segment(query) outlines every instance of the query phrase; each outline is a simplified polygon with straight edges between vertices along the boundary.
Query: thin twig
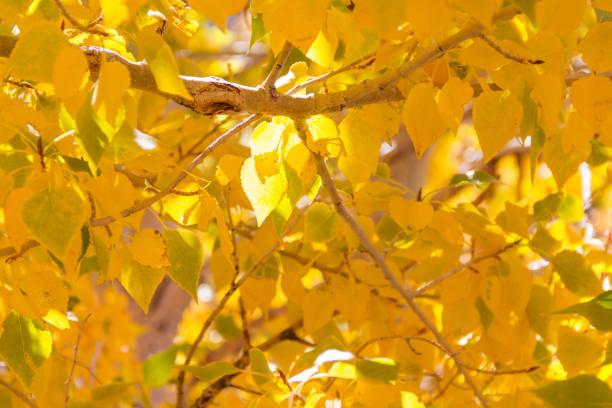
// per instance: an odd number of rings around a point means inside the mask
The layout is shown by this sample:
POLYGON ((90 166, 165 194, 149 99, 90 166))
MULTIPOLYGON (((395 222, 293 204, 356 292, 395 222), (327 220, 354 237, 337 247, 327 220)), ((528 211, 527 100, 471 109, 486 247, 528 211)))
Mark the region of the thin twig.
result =
MULTIPOLYGON (((420 355, 421 353, 413 347, 411 343, 413 340, 425 342, 431 344, 445 353, 448 353, 441 345, 434 341, 425 337, 396 335, 388 335, 386 336, 381 336, 370 340, 363 344, 354 354, 359 357, 361 352, 370 345, 381 341, 397 339, 404 340, 415 354, 420 355)), ((500 370, 492 370, 475 367, 464 363, 464 367, 470 370, 485 374, 496 375, 509 375, 529 373, 534 371, 541 367, 537 366, 532 366, 520 369, 500 370)))
MULTIPOLYGON (((204 323, 198 335, 190 347, 184 363, 184 367, 190 363, 199 344, 203 339, 205 334, 221 311, 222 311, 227 302, 237 289, 241 287, 255 269, 261 265, 263 261, 279 247, 282 242, 284 236, 292 230, 302 215, 305 211, 305 208, 297 215, 295 220, 287 227, 278 242, 269 250, 264 254, 250 267, 248 272, 243 275, 238 280, 236 275, 229 288, 213 311, 210 314, 204 323)), ((182 408, 184 392, 183 388, 185 376, 185 371, 180 369, 177 381, 177 408, 182 408)))
MULTIPOLYGON (((403 286, 395 277, 389 268, 384 257, 376 248, 367 236, 363 229, 356 220, 348 211, 344 205, 327 168, 324 158, 318 153, 311 151, 311 154, 315 160, 318 172, 322 180, 322 184, 327 190, 330 195, 335 208, 338 213, 344 220, 357 236, 360 242, 397 292, 403 297, 410 308, 432 333, 436 339, 442 346, 447 354, 455 361, 465 380, 472 389, 478 399, 484 407, 488 407, 488 403, 485 398, 469 375, 460 358, 455 353, 436 327, 416 304, 414 298, 414 294, 403 286)), ((303 119, 293 119, 299 135, 307 147, 306 143, 308 130, 303 119)))
POLYGON ((228 386, 228 387, 240 390, 244 392, 256 395, 261 395, 263 394, 259 391, 248 388, 232 383, 231 382, 228 386))
POLYGON ((452 276, 466 268, 467 268, 477 263, 487 259, 497 257, 497 256, 520 243, 520 240, 517 240, 494 252, 489 254, 474 258, 473 259, 454 268, 448 272, 430 281, 416 290, 414 291, 414 295, 420 295, 427 290, 452 276))
POLYGON ((277 96, 277 92, 275 84, 279 77, 282 69, 293 47, 289 42, 286 42, 283 47, 278 56, 276 61, 268 75, 265 79, 261 85, 261 87, 267 91, 273 97, 277 96))
POLYGON ((2 385, 19 398, 27 405, 31 408, 38 408, 36 404, 32 401, 24 394, 15 388, 10 384, 1 379, 0 380, 0 385, 2 385))
POLYGON ((538 59, 529 59, 520 57, 509 53, 502 48, 496 43, 484 34, 485 33, 479 32, 478 37, 480 38, 492 48, 500 54, 506 58, 522 64, 532 64, 536 65, 545 63, 545 61, 538 59))
POLYGON ((314 84, 325 81, 330 78, 341 73, 354 69, 362 69, 367 67, 373 63, 376 58, 374 53, 372 53, 355 61, 335 70, 329 72, 296 85, 287 92, 287 95, 291 95, 314 84), (362 63, 362 65, 358 65, 362 63))
POLYGON ((58 7, 59 7, 63 14, 73 26, 82 31, 87 32, 92 34, 96 34, 104 36, 110 35, 105 30, 94 27, 93 26, 102 19, 102 13, 95 19, 91 22, 86 25, 83 25, 76 20, 68 11, 64 5, 61 0, 54 0, 58 7))
POLYGON ((249 332, 249 328, 245 309, 244 304, 242 297, 239 297, 239 307, 242 326, 242 334, 244 345, 244 349, 249 350, 251 347, 251 341, 249 332))
MULTIPOLYGON (((221 135, 194 158, 184 170, 167 186, 155 195, 144 200, 133 206, 121 211, 121 217, 127 217, 150 206, 172 192, 178 184, 185 179, 187 175, 193 171, 202 161, 218 147, 229 139, 229 138, 249 125, 257 119, 260 115, 251 115, 221 135)), ((110 216, 93 220, 92 219, 91 226, 104 226, 116 221, 114 217, 110 216)))
MULTIPOLYGON (((99 384, 102 384, 101 380, 97 377, 93 369, 89 366, 79 361, 76 361, 76 365, 88 371, 93 379, 99 384)), ((57 353, 57 355, 64 359, 69 361, 74 362, 73 358, 67 356, 61 353, 57 353)))
POLYGON ((66 390, 65 403, 65 407, 68 408, 68 404, 70 396, 70 386, 74 372, 77 362, 78 350, 83 331, 88 319, 90 318, 91 314, 88 314, 83 321, 79 329, 74 351, 74 355, 70 372, 68 377, 66 381, 66 390))

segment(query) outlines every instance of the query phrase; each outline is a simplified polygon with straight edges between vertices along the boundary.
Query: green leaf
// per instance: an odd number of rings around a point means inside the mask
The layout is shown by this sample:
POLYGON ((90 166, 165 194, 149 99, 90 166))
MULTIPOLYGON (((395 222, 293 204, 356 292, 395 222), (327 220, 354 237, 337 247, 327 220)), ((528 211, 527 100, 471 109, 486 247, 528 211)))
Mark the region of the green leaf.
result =
POLYGON ((561 243, 555 239, 545 227, 542 223, 540 223, 537 230, 529 244, 532 250, 538 253, 547 258, 551 258, 561 247, 561 243))
POLYGON ((90 104, 86 102, 77 112, 76 119, 77 132, 75 137, 86 158, 92 173, 96 175, 97 169, 97 164, 104 153, 111 137, 113 136, 111 132, 109 136, 109 129, 104 126, 100 127, 101 119, 96 118, 97 115, 90 104))
POLYGON ((383 358, 376 358, 378 359, 364 360, 360 360, 356 362, 355 366, 358 378, 372 380, 391 384, 396 381, 399 370, 399 365, 394 360, 383 358))
POLYGON ((554 193, 549 195, 543 199, 536 202, 533 207, 534 209, 534 217, 535 221, 548 220, 549 217, 557 213, 557 211, 562 201, 563 197, 563 193, 554 193))
POLYGON ((252 376, 256 384, 261 385, 267 382, 272 378, 272 374, 269 368, 267 360, 263 352, 256 348, 250 348, 249 353, 251 366, 252 376))
POLYGON ((24 223, 38 240, 58 256, 64 255, 72 239, 82 226, 85 208, 83 201, 78 193, 70 187, 66 186, 41 190, 35 193, 24 203, 21 214, 24 223))
POLYGON ((191 100, 192 98, 179 75, 178 67, 171 49, 153 27, 148 27, 140 31, 136 41, 139 50, 141 54, 148 63, 156 83, 159 89, 164 92, 181 96, 187 99, 191 100))
POLYGON ((487 185, 492 182, 497 182, 499 181, 485 172, 480 170, 473 170, 465 173, 459 173, 454 175, 449 182, 449 186, 455 187, 459 187, 469 185, 479 188, 483 186, 487 185))
POLYGON ((51 82, 54 62, 61 49, 69 44, 57 24, 53 22, 41 22, 34 25, 27 31, 19 35, 19 39, 8 60, 8 66, 5 71, 15 78, 44 82, 51 82))
POLYGON ((612 391, 608 385, 592 375, 580 375, 567 380, 554 382, 546 386, 533 391, 537 396, 551 405, 555 408, 599 408, 612 406, 612 391))
POLYGON ((604 10, 595 7, 592 9, 594 9, 596 16, 598 22, 600 23, 612 21, 612 13, 608 11, 604 10))
POLYGON ((259 13, 258 14, 252 13, 251 16, 251 37, 250 39, 249 52, 252 47, 254 43, 263 38, 267 33, 264 23, 263 14, 259 13))
POLYGON ((174 364, 178 348, 177 346, 173 346, 162 352, 152 355, 146 359, 143 365, 143 380, 145 385, 152 388, 156 388, 160 387, 168 382, 172 376, 172 369, 174 368, 174 364))
POLYGON ((527 15, 532 22, 536 22, 536 18, 535 5, 536 4, 538 0, 512 0, 512 4, 513 3, 523 12, 527 15))
POLYGON ((335 211, 324 203, 318 202, 312 205, 307 211, 305 223, 305 241, 312 241, 325 242, 330 240, 334 236, 336 227, 338 223, 338 217, 335 211))
POLYGON ((479 297, 475 302, 475 306, 477 309, 482 324, 486 331, 494 318, 494 314, 491 311, 487 306, 482 298, 483 297, 479 297))
POLYGON ((594 295, 600 291, 600 282, 583 255, 571 250, 563 250, 552 259, 552 264, 566 287, 571 291, 580 296, 590 296, 594 295))
POLYGON ((94 388, 91 393, 91 398, 94 407, 112 407, 117 405, 120 401, 128 396, 129 386, 128 384, 118 382, 105 385, 94 388))
POLYGON ((570 194, 565 194, 559 205, 558 210, 559 215, 567 222, 577 222, 581 221, 584 217, 584 213, 582 205, 582 200, 574 195, 570 194))
POLYGON ((180 368, 196 377, 201 380, 210 382, 224 376, 229 375, 236 374, 242 371, 230 363, 225 361, 216 361, 203 366, 180 366, 180 368))
POLYGON ((555 312, 556 314, 575 313, 583 316, 588 319, 592 326, 601 331, 612 331, 612 289, 603 293, 591 300, 587 302, 578 303, 559 311, 555 312))
POLYGON ((12 310, 4 320, 2 337, 0 337, 0 354, 11 370, 16 374, 26 387, 30 387, 35 373, 34 369, 41 366, 45 359, 49 357, 52 349, 52 340, 51 333, 44 329, 42 325, 12 310))
POLYGON ((546 336, 548 326, 550 319, 551 306, 553 299, 547 287, 540 285, 534 285, 532 288, 529 301, 526 309, 526 313, 530 327, 537 333, 544 337, 546 336))
POLYGON ((153 295, 157 287, 160 283, 164 275, 164 270, 149 267, 132 260, 129 260, 122 264, 119 280, 125 289, 141 308, 145 314, 148 313, 148 309, 153 295))
POLYGON ((534 130, 536 125, 537 115, 537 105, 530 96, 532 89, 528 86, 527 82, 524 82, 521 91, 519 98, 519 102, 521 103, 523 110, 523 116, 522 121, 520 127, 520 133, 522 138, 526 138, 527 136, 532 134, 534 130))
POLYGON ((215 322, 215 328, 223 338, 227 340, 231 340, 235 339, 239 337, 241 333, 241 329, 237 326, 234 319, 231 314, 220 314, 217 318, 215 322))
POLYGON ((201 269, 204 263, 204 256, 203 247, 198 235, 194 232, 189 230, 166 229, 163 234, 166 245, 169 263, 170 263, 169 272, 170 277, 180 286, 188 292, 194 299, 197 303, 197 288, 201 269))

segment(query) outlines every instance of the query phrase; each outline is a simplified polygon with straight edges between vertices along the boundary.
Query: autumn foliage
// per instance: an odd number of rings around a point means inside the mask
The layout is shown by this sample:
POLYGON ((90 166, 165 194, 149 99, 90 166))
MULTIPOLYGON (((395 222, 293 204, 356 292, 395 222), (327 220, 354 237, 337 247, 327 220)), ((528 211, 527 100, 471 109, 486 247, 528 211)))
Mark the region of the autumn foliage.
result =
POLYGON ((612 407, 612 248, 609 241, 612 224, 612 1, 603 0, 0 0, 0 390, 0 407, 267 407, 307 408, 612 407), (143 357, 137 341, 152 335, 144 313, 165 308, 162 297, 175 284, 191 302, 164 326, 174 340, 143 357))

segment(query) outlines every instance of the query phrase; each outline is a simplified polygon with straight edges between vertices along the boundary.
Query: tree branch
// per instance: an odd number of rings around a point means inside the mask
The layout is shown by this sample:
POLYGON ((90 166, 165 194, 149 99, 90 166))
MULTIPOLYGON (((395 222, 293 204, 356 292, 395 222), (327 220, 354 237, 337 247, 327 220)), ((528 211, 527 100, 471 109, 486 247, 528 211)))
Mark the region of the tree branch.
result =
POLYGON ((0 380, 0 385, 4 386, 6 388, 20 399, 28 406, 31 408, 38 408, 36 404, 30 400, 27 396, 15 388, 10 384, 1 379, 0 380))
MULTIPOLYGON (((213 114, 233 112, 247 112, 255 114, 279 115, 293 117, 302 117, 329 112, 338 111, 355 106, 403 99, 403 96, 394 85, 397 81, 408 76, 418 69, 441 56, 464 41, 479 35, 483 28, 479 23, 471 23, 464 29, 426 50, 415 58, 406 62, 397 68, 390 70, 381 76, 345 90, 327 94, 314 94, 302 96, 280 95, 272 98, 268 91, 262 87, 255 88, 228 82, 217 77, 199 77, 181 76, 188 91, 192 95, 192 100, 162 92, 158 88, 149 66, 144 62, 136 62, 128 60, 116 52, 98 47, 81 47, 88 59, 90 71, 93 78, 97 77, 103 58, 109 61, 117 61, 123 64, 130 73, 132 87, 162 95, 172 99, 178 103, 202 114, 213 114)), ((16 41, 12 36, 0 36, 0 57, 8 57, 16 41)), ((495 15, 494 21, 504 20, 519 13, 518 9, 509 6, 495 15)))
MULTIPOLYGON (((185 179, 187 175, 193 171, 201 162, 219 146, 236 133, 252 123, 258 118, 258 115, 252 115, 247 118, 230 129, 220 136, 193 159, 187 167, 168 185, 158 193, 121 212, 122 217, 127 217, 150 206, 172 192, 178 184, 185 179)), ((91 226, 105 226, 117 220, 110 216, 104 218, 92 220, 91 226)))
POLYGON ((535 64, 533 65, 542 64, 546 61, 538 59, 529 59, 520 57, 509 53, 483 33, 482 32, 477 36, 480 38, 492 48, 500 54, 506 58, 522 64, 535 64))
POLYGON ((289 42, 286 42, 283 48, 280 52, 276 61, 271 70, 266 78, 263 82, 261 86, 264 89, 269 93, 272 98, 278 96, 275 84, 279 77, 282 69, 293 47, 289 42))
MULTIPOLYGON (((465 380, 483 406, 488 407, 487 401, 469 375, 462 361, 452 349, 435 326, 416 304, 414 300, 414 293, 406 289, 395 277, 389 268, 384 257, 369 239, 363 229, 345 207, 328 170, 324 158, 316 152, 311 151, 324 187, 326 188, 338 213, 356 235, 361 243, 396 291, 402 296, 410 308, 432 333, 438 342, 449 356, 455 361, 465 380)), ((307 134, 308 130, 304 120, 294 120, 298 134, 306 147, 307 134)))
MULTIPOLYGON (((279 247, 282 242, 284 236, 291 231, 304 213, 305 209, 298 213, 292 223, 288 225, 275 245, 265 253, 250 267, 248 272, 243 275, 237 280, 239 272, 238 266, 236 263, 236 273, 230 287, 213 311, 209 315, 204 324, 197 337, 190 348, 185 361, 184 366, 189 365, 198 346, 205 334, 221 311, 222 311, 228 301, 238 288, 250 277, 252 272, 263 263, 263 261, 279 247)), ((183 389, 185 374, 184 369, 180 369, 177 382, 177 408, 182 408, 184 392, 183 389)), ((248 350, 247 346, 244 350, 248 350)))
POLYGON ((74 354, 70 371, 69 375, 66 381, 65 407, 68 408, 69 401, 70 395, 70 383, 72 382, 72 378, 74 373, 74 370, 77 364, 78 350, 83 331, 86 324, 91 314, 88 314, 83 321, 80 326, 75 346, 74 350, 74 354))
POLYGON ((62 13, 71 24, 79 30, 93 34, 105 36, 109 35, 105 30, 92 26, 101 20, 102 14, 101 14, 95 19, 87 25, 83 25, 76 20, 68 11, 65 7, 61 0, 54 0, 56 4, 60 9, 62 13))
MULTIPOLYGON (((192 406, 192 408, 204 408, 211 404, 216 396, 224 389, 231 386, 231 381, 241 373, 227 375, 219 379, 202 391, 201 395, 192 406)), ((302 325, 302 320, 298 320, 286 329, 282 331, 256 347, 261 351, 265 351, 269 349, 284 340, 288 340, 301 341, 295 334, 295 330, 302 325)), ((240 369, 246 368, 250 362, 248 353, 244 353, 238 360, 234 362, 234 366, 240 369)))
POLYGON ((494 252, 489 254, 474 258, 473 259, 454 268, 448 272, 430 281, 416 290, 414 291, 414 295, 422 295, 426 291, 432 287, 447 279, 466 268, 470 267, 474 264, 487 259, 499 256, 500 254, 517 245, 521 242, 517 240, 494 252))

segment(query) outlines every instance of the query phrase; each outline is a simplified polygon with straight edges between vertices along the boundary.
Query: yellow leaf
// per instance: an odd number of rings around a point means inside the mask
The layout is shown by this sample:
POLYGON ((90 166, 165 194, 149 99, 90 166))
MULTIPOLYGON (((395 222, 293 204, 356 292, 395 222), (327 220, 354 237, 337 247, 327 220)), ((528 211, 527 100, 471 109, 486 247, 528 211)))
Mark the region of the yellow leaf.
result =
POLYGON ((551 31, 556 34, 566 34, 571 32, 577 28, 584 14, 586 3, 584 0, 544 0, 536 4, 536 10, 537 20, 543 30, 551 31))
POLYGON ((547 135, 551 136, 557 133, 560 117, 559 113, 566 94, 566 86, 564 81, 557 73, 546 73, 535 78, 534 88, 530 95, 533 100, 538 106, 538 117, 540 124, 547 135))
POLYGON ((542 151, 543 158, 549 168, 553 174, 556 183, 559 189, 563 188, 568 179, 576 173, 580 164, 588 159, 591 150, 589 144, 581 148, 565 153, 563 150, 561 135, 557 135, 546 141, 542 151))
POLYGON ((208 230, 208 226, 211 219, 215 217, 215 210, 217 207, 216 199, 204 191, 200 197, 200 205, 198 215, 198 229, 204 232, 208 230))
POLYGON ((463 119, 464 111, 463 105, 470 101, 473 94, 473 89, 467 82, 463 81, 456 77, 451 77, 446 83, 440 92, 439 96, 438 107, 440 115, 446 125, 454 135, 456 132, 463 119))
POLYGON ((612 22, 608 21, 595 25, 592 29, 588 31, 586 35, 581 42, 579 48, 583 55, 584 60, 592 71, 597 72, 603 72, 612 70, 612 51, 609 46, 612 41, 612 22))
POLYGON ((507 231, 515 233, 525 238, 529 237, 528 236, 528 209, 514 204, 507 200, 505 210, 505 228, 507 231))
POLYGON ((612 0, 593 0, 593 3, 594 7, 610 12, 612 12, 612 0))
POLYGON ((474 126, 484 157, 484 161, 487 162, 492 158, 505 146, 508 141, 517 136, 523 113, 521 104, 514 98, 501 91, 485 91, 476 99, 473 109, 473 116, 474 126))
POLYGON ((383 140, 390 144, 391 144, 391 137, 395 136, 401 123, 401 113, 398 106, 387 103, 365 105, 361 110, 363 116, 371 128, 372 133, 380 134, 383 140))
POLYGON ((490 28, 492 24, 492 19, 494 14, 498 9, 502 1, 496 0, 454 0, 454 4, 465 11, 471 16, 472 16, 481 24, 486 27, 490 28))
POLYGON ((126 4, 126 0, 100 0, 100 9, 104 10, 104 25, 107 27, 117 27, 125 20, 130 16, 128 8, 126 4))
POLYGON ((332 317, 334 309, 332 294, 328 291, 322 290, 310 290, 304 297, 302 304, 304 320, 304 328, 308 334, 312 334, 329 322, 332 317))
POLYGON ((599 137, 599 141, 605 144, 609 147, 612 147, 612 113, 610 113, 602 123, 600 129, 599 137))
POLYGON ((597 130, 600 124, 612 111, 612 82, 609 78, 598 76, 591 76, 579 79, 573 83, 570 92, 573 105, 580 115, 590 124, 593 129, 597 130))
POLYGON ((250 146, 251 148, 251 153, 253 156, 270 152, 275 152, 279 148, 286 126, 283 124, 272 122, 262 122, 256 127, 251 136, 250 146))
POLYGON ((219 2, 212 0, 193 0, 191 4, 193 8, 201 12, 215 24, 225 31, 227 18, 238 13, 246 7, 249 1, 245 0, 231 0, 219 2))
POLYGON ((565 154, 577 149, 582 149, 589 144, 593 137, 594 133, 590 125, 580 115, 575 112, 572 112, 569 117, 566 126, 561 131, 561 140, 563 151, 565 154))
POLYGON ((117 112, 122 104, 124 95, 130 84, 130 73, 122 63, 115 61, 103 63, 100 70, 100 75, 98 81, 98 88, 96 99, 94 103, 94 107, 99 114, 106 119, 109 123, 114 124, 117 112))
POLYGON ((459 301, 445 306, 442 313, 442 325, 444 332, 448 335, 464 335, 465 333, 469 333, 476 329, 480 324, 480 318, 473 300, 469 299, 463 299, 459 301))
POLYGON ((51 82, 54 62, 63 47, 67 45, 67 41, 62 33, 59 29, 56 23, 48 22, 41 22, 34 25, 27 31, 19 35, 19 39, 8 60, 8 68, 11 76, 24 79, 45 82, 51 82))
POLYGON ((402 118, 414 146, 417 157, 420 158, 427 148, 433 144, 444 132, 446 128, 444 121, 440 115, 435 98, 436 92, 431 83, 421 83, 416 85, 411 89, 404 106, 402 113, 402 118))
POLYGON ((209 263, 215 290, 218 292, 224 289, 232 280, 235 274, 235 270, 232 264, 228 262, 221 249, 215 250, 210 258, 209 263))
POLYGON ((178 67, 171 49, 158 33, 156 33, 154 27, 146 27, 139 32, 136 41, 139 50, 149 65, 154 77, 156 84, 161 91, 181 96, 187 99, 191 100, 192 98, 179 75, 178 67))
POLYGON ((393 196, 389 202, 389 212, 394 221, 399 225, 403 227, 409 227, 415 230, 420 230, 429 224, 433 217, 434 212, 432 207, 429 203, 421 201, 413 201, 397 196, 393 196))
POLYGON ((477 38, 470 46, 460 50, 459 55, 460 61, 466 64, 493 71, 511 62, 511 61, 492 48, 481 39, 477 38))
POLYGON ((320 65, 326 68, 331 68, 333 63, 338 43, 338 39, 322 29, 318 34, 307 53, 306 56, 320 65))
POLYGON ((338 137, 338 130, 334 121, 326 116, 320 115, 315 115, 307 120, 307 124, 310 131, 307 143, 310 149, 322 155, 332 157, 336 157, 342 152, 342 142, 338 137))
POLYGON ((558 349, 556 354, 570 377, 585 369, 594 368, 598 362, 603 353, 603 348, 601 344, 588 334, 579 333, 568 327, 563 326, 559 330, 559 340, 558 349))
POLYGON ((160 232, 152 228, 149 228, 138 231, 133 237, 129 248, 134 260, 145 266, 156 267, 167 266, 168 262, 166 254, 166 248, 160 232))
POLYGON ((414 31, 415 35, 419 40, 426 39, 431 37, 438 38, 442 36, 454 26, 453 17, 453 12, 445 0, 431 0, 427 1, 415 0, 408 0, 406 3, 406 16, 410 24, 414 31))
POLYGON ((89 71, 88 64, 83 51, 75 47, 66 47, 61 50, 55 60, 53 67, 52 76, 55 93, 58 97, 65 99, 69 98, 84 88, 84 86, 89 78, 89 71))
POLYGON ((228 184, 233 180, 238 177, 240 173, 240 169, 245 159, 244 157, 237 156, 235 155, 227 154, 221 157, 217 165, 216 174, 216 178, 219 183, 224 186, 228 184))
POLYGON ((265 183, 261 183, 256 170, 253 157, 245 159, 241 171, 241 181, 243 189, 253 207, 256 215, 258 226, 260 226, 272 211, 277 207, 287 190, 287 180, 283 171, 273 176, 266 178, 265 183))
POLYGON ((251 10, 255 13, 263 13, 265 27, 269 32, 279 35, 297 47, 302 53, 307 53, 312 43, 323 26, 329 2, 325 0, 302 1, 296 2, 293 0, 258 0, 251 3, 251 10))

